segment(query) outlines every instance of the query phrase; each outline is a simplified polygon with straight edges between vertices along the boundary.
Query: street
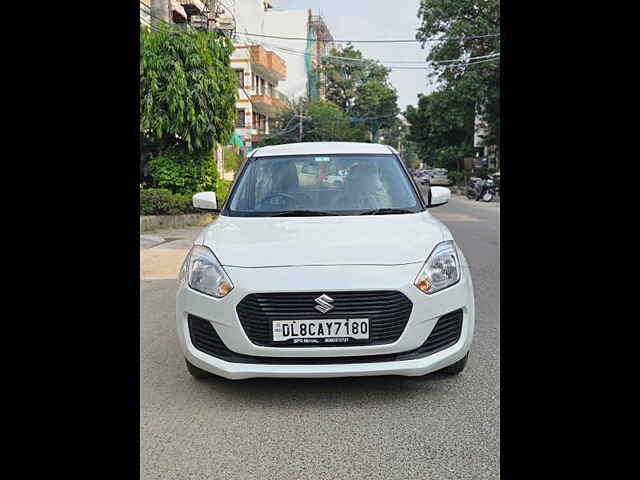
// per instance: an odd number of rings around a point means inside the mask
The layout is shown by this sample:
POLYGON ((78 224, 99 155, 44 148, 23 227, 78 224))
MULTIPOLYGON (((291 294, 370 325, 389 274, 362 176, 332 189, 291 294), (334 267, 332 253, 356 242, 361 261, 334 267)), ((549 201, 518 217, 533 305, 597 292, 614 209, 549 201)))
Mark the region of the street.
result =
POLYGON ((176 275, 180 265, 200 227, 154 232, 141 239, 141 384, 141 418, 140 445, 141 479, 290 479, 313 478, 334 479, 499 479, 500 381, 499 279, 500 203, 485 204, 454 195, 449 204, 430 211, 448 226, 471 266, 476 298, 476 328, 468 366, 457 378, 434 374, 424 378, 404 377, 370 377, 327 379, 256 379, 233 382, 225 379, 195 380, 187 373, 176 335, 175 316, 176 275))

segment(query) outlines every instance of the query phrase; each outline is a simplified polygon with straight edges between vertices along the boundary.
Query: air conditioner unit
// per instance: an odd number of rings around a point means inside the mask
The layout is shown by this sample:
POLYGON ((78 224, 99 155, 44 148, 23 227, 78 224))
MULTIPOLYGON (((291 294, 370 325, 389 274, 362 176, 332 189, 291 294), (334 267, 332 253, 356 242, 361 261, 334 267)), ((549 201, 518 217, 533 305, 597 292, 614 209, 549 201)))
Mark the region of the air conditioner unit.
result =
POLYGON ((201 30, 207 30, 208 26, 208 17, 203 15, 192 15, 190 19, 190 23, 193 28, 201 30))
POLYGON ((221 16, 216 19, 215 25, 217 29, 222 30, 235 30, 235 22, 232 16, 221 16))

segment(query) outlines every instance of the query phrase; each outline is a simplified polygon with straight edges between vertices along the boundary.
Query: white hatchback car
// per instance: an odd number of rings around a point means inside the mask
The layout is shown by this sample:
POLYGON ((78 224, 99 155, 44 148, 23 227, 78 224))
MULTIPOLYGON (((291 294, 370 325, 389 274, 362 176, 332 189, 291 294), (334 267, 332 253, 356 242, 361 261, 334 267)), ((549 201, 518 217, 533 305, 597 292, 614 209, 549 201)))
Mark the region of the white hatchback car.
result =
MULTIPOLYGON (((431 206, 427 204, 394 149, 385 145, 339 142, 322 142, 272 146, 255 149, 242 167, 216 220, 199 234, 180 271, 176 307, 178 337, 190 374, 199 378, 214 374, 232 379, 259 377, 330 377, 380 375, 421 376, 438 370, 457 375, 466 365, 474 329, 474 293, 468 264, 447 227, 431 215, 428 208, 447 203, 451 194, 445 187, 431 187, 431 206), (334 171, 348 172, 343 183, 328 181, 334 171), (302 171, 318 175, 314 182, 301 180, 302 171)), ((218 211, 214 192, 205 192, 193 196, 194 207, 218 211)))
POLYGON ((431 185, 435 185, 446 186, 450 185, 451 182, 448 176, 447 170, 443 169, 434 169, 430 176, 430 181, 431 185))

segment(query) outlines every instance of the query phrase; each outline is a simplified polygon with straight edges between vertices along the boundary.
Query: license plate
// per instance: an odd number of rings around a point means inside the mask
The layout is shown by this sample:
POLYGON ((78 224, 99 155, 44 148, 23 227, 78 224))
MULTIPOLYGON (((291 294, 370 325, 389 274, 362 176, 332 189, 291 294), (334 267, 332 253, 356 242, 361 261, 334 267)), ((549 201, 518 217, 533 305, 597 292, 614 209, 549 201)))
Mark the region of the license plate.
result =
POLYGON ((369 318, 355 318, 350 319, 310 320, 277 320, 273 321, 273 342, 282 342, 320 344, 329 343, 348 343, 352 340, 369 340, 369 318))

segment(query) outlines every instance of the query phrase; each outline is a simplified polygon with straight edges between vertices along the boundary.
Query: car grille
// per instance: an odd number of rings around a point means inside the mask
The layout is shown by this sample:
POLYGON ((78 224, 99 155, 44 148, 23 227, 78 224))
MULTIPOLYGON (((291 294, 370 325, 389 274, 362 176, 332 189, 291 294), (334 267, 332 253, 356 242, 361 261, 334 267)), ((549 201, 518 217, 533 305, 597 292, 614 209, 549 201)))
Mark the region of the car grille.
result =
MULTIPOLYGON (((313 344, 271 344, 272 320, 283 320, 369 318, 370 338, 365 344, 372 345, 394 343, 404 331, 412 309, 412 303, 402 292, 392 291, 366 291, 364 292, 333 292, 271 293, 249 294, 237 305, 236 310, 241 324, 246 334, 254 344, 264 346, 299 347, 313 347, 313 344), (329 295, 334 301, 332 310, 324 315, 313 307, 318 305, 314 300, 324 294, 329 295)), ((326 344, 322 346, 345 346, 338 344, 326 344)))
POLYGON ((409 360, 422 358, 454 345, 460 338, 463 320, 463 313, 460 309, 440 317, 431 333, 423 344, 416 349, 401 353, 358 356, 338 357, 271 357, 253 356, 235 353, 229 350, 218 335, 215 329, 209 321, 192 315, 188 315, 188 321, 191 341, 195 348, 203 352, 225 361, 236 363, 294 365, 348 364, 359 363, 371 363, 409 360))

